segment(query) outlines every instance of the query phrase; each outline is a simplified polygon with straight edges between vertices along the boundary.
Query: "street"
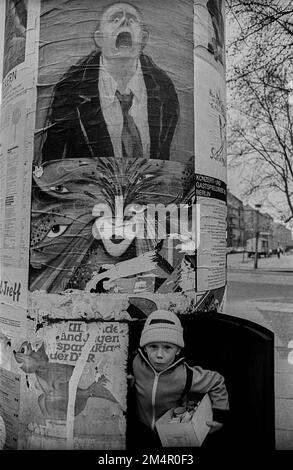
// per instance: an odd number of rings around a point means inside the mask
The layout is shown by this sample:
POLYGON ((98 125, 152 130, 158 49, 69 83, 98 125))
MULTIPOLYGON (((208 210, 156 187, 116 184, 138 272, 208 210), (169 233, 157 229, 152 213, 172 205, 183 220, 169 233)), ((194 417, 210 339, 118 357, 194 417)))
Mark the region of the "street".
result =
POLYGON ((227 299, 225 309, 225 314, 241 317, 256 322, 269 329, 275 333, 275 415, 276 449, 293 449, 293 363, 289 364, 288 356, 293 347, 293 253, 281 255, 279 259, 275 256, 268 258, 262 258, 258 260, 258 268, 254 270, 254 260, 248 258, 241 253, 228 254, 227 291, 227 299))

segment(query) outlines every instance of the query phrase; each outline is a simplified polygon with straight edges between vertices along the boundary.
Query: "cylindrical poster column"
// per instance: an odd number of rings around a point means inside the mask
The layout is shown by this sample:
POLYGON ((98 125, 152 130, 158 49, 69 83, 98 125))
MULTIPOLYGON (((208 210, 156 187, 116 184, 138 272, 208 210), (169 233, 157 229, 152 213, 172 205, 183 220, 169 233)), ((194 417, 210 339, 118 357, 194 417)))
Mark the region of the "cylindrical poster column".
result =
POLYGON ((6 449, 125 449, 128 339, 129 324, 136 319, 143 320, 156 309, 166 309, 182 316, 222 308, 226 279, 225 243, 226 237, 226 202, 224 4, 223 0, 167 0, 134 0, 128 3, 99 0, 6 0, 3 4, 5 18, 1 115, 1 202, 0 427, 6 449))

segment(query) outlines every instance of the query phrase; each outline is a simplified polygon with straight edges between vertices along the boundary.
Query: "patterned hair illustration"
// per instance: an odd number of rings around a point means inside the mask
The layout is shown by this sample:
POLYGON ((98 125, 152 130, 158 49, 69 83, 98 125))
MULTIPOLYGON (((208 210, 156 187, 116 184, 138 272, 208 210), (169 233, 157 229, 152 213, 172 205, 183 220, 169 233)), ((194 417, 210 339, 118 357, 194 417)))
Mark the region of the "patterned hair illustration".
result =
MULTIPOLYGON (((151 187, 150 181, 154 178, 153 171, 145 178, 144 173, 147 167, 146 161, 141 159, 136 165, 133 160, 121 166, 117 163, 105 162, 101 159, 94 161, 84 159, 78 160, 70 160, 49 162, 34 172, 35 185, 32 200, 31 239, 30 262, 34 272, 31 277, 31 290, 44 289, 51 292, 64 290, 77 269, 82 263, 87 264, 86 255, 91 256, 91 250, 97 243, 92 233, 92 229, 95 218, 92 214, 93 207, 99 203, 106 203, 112 211, 115 203, 115 196, 123 195, 126 203, 137 198, 142 187, 151 187)), ((111 256, 107 252, 104 257, 104 263, 111 262, 111 256)), ((143 200, 140 195, 139 201, 143 200)))
POLYGON ((30 287, 31 291, 41 289, 50 292, 60 292, 72 288, 83 289, 93 276, 93 272, 99 272, 103 265, 117 263, 156 249, 161 240, 149 239, 117 240, 114 236, 111 240, 97 239, 93 236, 93 227, 95 220, 93 209, 96 204, 106 204, 114 216, 115 208, 115 197, 121 197, 123 201, 123 211, 133 205, 154 204, 158 202, 166 203, 186 201, 186 196, 190 191, 193 172, 192 166, 174 162, 154 161, 143 159, 118 161, 110 158, 100 158, 95 160, 89 159, 70 159, 51 161, 34 170, 34 184, 32 201, 30 264, 30 287))

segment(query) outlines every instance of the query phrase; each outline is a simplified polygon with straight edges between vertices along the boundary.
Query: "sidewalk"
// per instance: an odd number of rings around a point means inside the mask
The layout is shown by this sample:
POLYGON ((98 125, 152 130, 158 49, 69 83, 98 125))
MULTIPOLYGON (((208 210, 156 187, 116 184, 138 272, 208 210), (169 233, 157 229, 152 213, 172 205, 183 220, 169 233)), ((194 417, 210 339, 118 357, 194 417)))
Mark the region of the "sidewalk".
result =
POLYGON ((253 269, 256 273, 258 270, 263 271, 288 272, 293 272, 293 252, 282 254, 279 259, 276 254, 268 258, 258 258, 258 268, 254 270, 254 258, 248 258, 246 253, 241 253, 229 254, 227 257, 227 262, 228 268, 234 269, 235 268, 248 270, 253 269))
POLYGON ((293 450, 293 361, 289 360, 289 354, 293 349, 293 296, 291 295, 286 298, 278 297, 267 299, 261 297, 261 284, 280 283, 293 289, 293 253, 283 255, 278 259, 275 255, 271 258, 258 260, 259 269, 254 269, 254 260, 246 258, 243 264, 243 253, 228 255, 228 278, 237 282, 254 282, 259 285, 260 299, 236 300, 227 302, 224 313, 247 319, 257 323, 274 332, 275 336, 275 418, 276 446, 277 450, 293 450))

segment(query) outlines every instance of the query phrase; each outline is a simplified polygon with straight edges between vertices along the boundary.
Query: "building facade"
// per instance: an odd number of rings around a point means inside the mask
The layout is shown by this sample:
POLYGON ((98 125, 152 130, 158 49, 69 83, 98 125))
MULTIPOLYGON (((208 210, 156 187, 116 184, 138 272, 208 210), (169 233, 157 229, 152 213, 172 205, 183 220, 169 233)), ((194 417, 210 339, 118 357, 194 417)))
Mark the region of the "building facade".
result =
POLYGON ((244 219, 243 202, 229 191, 227 193, 227 247, 236 249, 244 247, 244 229, 245 228, 244 219))
POLYGON ((249 205, 243 205, 243 202, 228 190, 227 195, 227 247, 230 249, 237 249, 245 247, 248 239, 255 237, 257 230, 260 237, 268 238, 268 245, 271 250, 274 251, 279 247, 284 250, 288 247, 293 245, 292 234, 290 230, 286 228, 283 224, 275 222, 273 218, 268 213, 263 213, 249 205))

